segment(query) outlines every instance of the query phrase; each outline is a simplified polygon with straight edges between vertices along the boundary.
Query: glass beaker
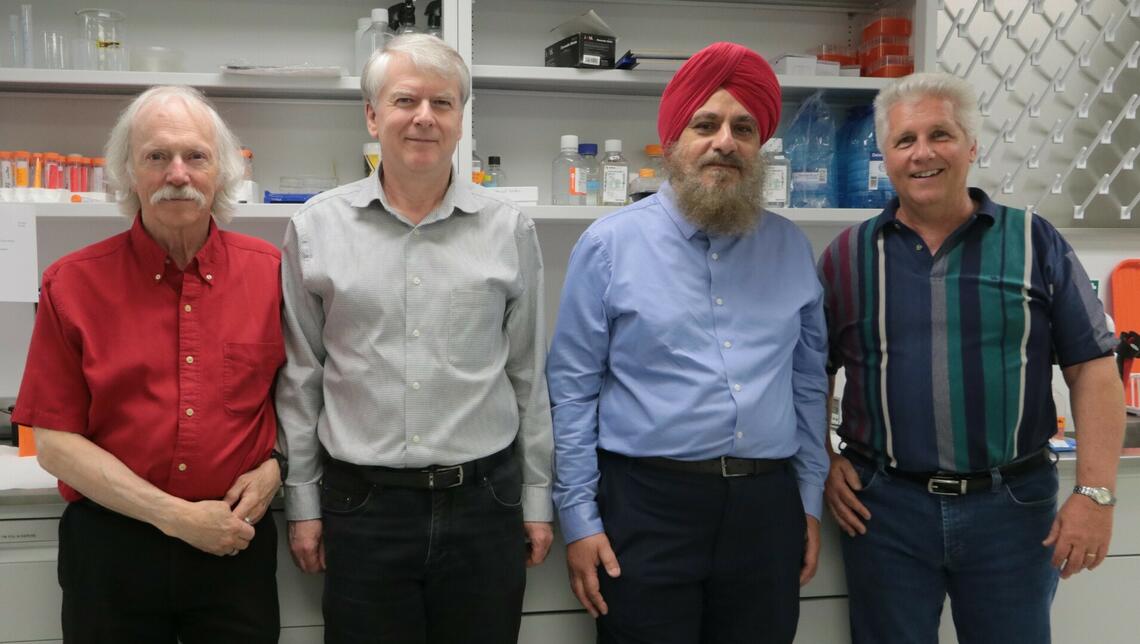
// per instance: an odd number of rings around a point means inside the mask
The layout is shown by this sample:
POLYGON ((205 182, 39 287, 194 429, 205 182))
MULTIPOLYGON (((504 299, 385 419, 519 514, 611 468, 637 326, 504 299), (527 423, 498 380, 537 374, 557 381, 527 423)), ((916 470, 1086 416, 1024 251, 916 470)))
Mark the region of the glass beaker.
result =
POLYGON ((123 39, 123 28, 124 14, 116 10, 102 9, 85 9, 75 12, 81 21, 81 31, 84 40, 90 43, 90 54, 89 67, 96 70, 121 71, 126 69, 126 51, 123 39))

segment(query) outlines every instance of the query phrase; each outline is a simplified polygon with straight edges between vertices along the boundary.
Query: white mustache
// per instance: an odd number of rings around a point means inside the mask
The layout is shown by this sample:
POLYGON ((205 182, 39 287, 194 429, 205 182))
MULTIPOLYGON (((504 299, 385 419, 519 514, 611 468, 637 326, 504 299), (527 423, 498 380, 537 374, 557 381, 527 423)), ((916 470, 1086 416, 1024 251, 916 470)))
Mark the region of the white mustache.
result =
POLYGON ((205 195, 191 186, 187 185, 183 186, 179 186, 165 185, 151 195, 149 200, 152 205, 156 205, 163 201, 170 200, 194 200, 199 207, 204 209, 208 206, 205 195))

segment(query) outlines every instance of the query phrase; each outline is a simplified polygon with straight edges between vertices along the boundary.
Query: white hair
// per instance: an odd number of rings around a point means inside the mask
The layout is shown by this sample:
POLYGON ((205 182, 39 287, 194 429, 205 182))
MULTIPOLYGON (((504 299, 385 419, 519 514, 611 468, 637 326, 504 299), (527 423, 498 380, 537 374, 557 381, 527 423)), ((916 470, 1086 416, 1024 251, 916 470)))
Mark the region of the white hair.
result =
POLYGON ((131 160, 130 139, 137 118, 142 109, 153 103, 164 103, 174 100, 180 100, 189 107, 198 107, 212 123, 215 135, 214 144, 218 173, 214 204, 208 204, 215 218, 222 223, 228 223, 232 218, 244 173, 244 161, 241 155, 240 142, 201 91, 185 86, 155 86, 140 94, 123 110, 112 130, 105 148, 106 172, 109 184, 119 195, 119 209, 126 217, 133 217, 138 213, 141 203, 134 186, 133 164, 131 160))
POLYGON ((982 118, 977 103, 977 97, 971 84, 962 78, 946 73, 916 73, 895 80, 879 91, 874 101, 874 112, 877 147, 884 153, 889 132, 889 112, 898 103, 915 101, 927 97, 936 97, 951 101, 954 120, 962 129, 971 144, 976 142, 982 125, 982 118))
POLYGON ((405 34, 394 38, 382 49, 374 51, 361 72, 361 88, 364 100, 377 109, 376 98, 384 85, 387 69, 394 54, 402 54, 408 58, 414 67, 423 72, 432 73, 446 79, 458 82, 460 91, 460 105, 465 106, 471 92, 471 82, 470 71, 458 52, 436 36, 425 34, 405 34))

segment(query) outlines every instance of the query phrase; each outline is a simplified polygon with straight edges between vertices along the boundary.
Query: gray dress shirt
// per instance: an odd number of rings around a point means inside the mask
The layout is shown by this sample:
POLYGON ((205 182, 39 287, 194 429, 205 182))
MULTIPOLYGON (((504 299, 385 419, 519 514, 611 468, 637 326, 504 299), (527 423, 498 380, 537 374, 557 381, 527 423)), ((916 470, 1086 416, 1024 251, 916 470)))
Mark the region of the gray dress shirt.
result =
POLYGON ((543 296, 543 266, 534 223, 510 204, 454 178, 440 205, 416 226, 389 206, 377 175, 322 193, 305 204, 289 222, 283 250, 282 277, 287 364, 279 374, 275 393, 283 447, 289 460, 285 494, 287 520, 319 519, 319 481, 323 472, 321 448, 336 459, 357 464, 407 468, 457 464, 488 456, 513 443, 523 471, 523 514, 526 521, 552 521, 551 493, 552 430, 544 366, 546 348, 543 296))

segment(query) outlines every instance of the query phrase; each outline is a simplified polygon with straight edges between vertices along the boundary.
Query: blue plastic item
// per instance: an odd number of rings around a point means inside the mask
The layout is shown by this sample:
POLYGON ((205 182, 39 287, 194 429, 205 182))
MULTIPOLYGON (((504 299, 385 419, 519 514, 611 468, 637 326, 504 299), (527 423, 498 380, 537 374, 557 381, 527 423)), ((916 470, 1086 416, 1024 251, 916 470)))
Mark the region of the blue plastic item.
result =
POLYGON ((848 121, 841 130, 844 134, 838 139, 845 167, 841 170, 842 183, 840 207, 861 208, 884 208, 896 194, 885 171, 882 153, 878 150, 875 138, 873 106, 858 106, 848 110, 848 121))
POLYGON ((838 187, 836 147, 836 122, 822 96, 822 91, 817 91, 806 100, 797 111, 785 135, 785 151, 791 163, 792 183, 790 206, 796 208, 838 208, 838 187))
POLYGON ((275 193, 268 191, 264 191, 264 203, 303 203, 319 193, 275 193))

